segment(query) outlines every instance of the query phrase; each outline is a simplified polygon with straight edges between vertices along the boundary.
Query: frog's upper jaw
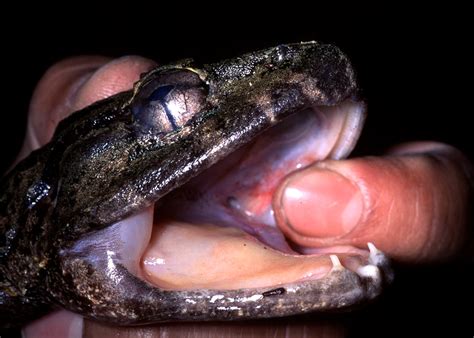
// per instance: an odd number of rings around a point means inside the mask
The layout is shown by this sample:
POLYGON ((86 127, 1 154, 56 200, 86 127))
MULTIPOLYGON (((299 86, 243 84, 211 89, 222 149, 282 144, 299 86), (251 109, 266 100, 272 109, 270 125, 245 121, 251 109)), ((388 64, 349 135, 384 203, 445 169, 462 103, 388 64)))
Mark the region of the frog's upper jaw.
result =
POLYGON ((365 107, 361 102, 346 101, 337 106, 319 107, 296 114, 263 134, 251 144, 233 154, 159 201, 154 208, 148 208, 124 220, 82 239, 73 247, 61 252, 63 274, 68 277, 59 282, 73 284, 53 288, 55 299, 66 300, 65 307, 84 313, 84 304, 88 304, 87 316, 123 324, 134 324, 168 320, 215 320, 281 316, 349 306, 374 297, 380 292, 386 261, 382 259, 376 264, 368 251, 351 247, 325 248, 324 254, 302 255, 293 250, 281 232, 273 216, 276 205, 272 205, 272 196, 279 183, 291 172, 326 158, 343 158, 350 153, 360 132, 365 114, 365 107), (72 289, 76 290, 72 295, 64 292, 72 289))

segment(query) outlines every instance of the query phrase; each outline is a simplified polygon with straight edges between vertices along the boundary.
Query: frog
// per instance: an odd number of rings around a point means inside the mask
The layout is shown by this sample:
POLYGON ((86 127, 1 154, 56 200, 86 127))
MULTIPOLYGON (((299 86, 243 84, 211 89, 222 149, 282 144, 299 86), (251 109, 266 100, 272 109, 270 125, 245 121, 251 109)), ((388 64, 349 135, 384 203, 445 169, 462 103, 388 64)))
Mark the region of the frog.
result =
MULTIPOLYGON (((352 65, 347 56, 336 46, 312 41, 282 45, 248 53, 232 59, 201 65, 189 59, 158 67, 142 75, 133 88, 97 102, 72 114, 60 122, 51 141, 22 160, 3 177, 0 184, 0 327, 19 327, 60 307, 92 319, 118 325, 138 325, 172 321, 226 321, 287 316, 317 311, 333 311, 357 306, 377 297, 392 277, 388 258, 371 243, 365 249, 353 248, 348 255, 324 250, 317 258, 331 261, 332 267, 317 278, 307 275, 288 281, 254 285, 250 283, 227 287, 195 282, 179 287, 168 282, 160 285, 161 277, 149 278, 134 264, 129 263, 119 249, 126 246, 116 234, 124 223, 144 210, 156 210, 158 204, 173 205, 173 198, 183 201, 188 210, 207 209, 200 204, 196 207, 185 203, 201 198, 183 194, 183 187, 199 180, 200 175, 217 167, 232 154, 240 151, 269 131, 276 137, 305 123, 312 110, 317 109, 330 116, 344 116, 339 124, 351 141, 335 138, 331 156, 342 159, 352 150, 363 124, 365 109, 352 65), (290 127, 278 127, 290 121, 290 127)), ((276 233, 275 228, 243 225, 245 236, 254 238, 249 243, 265 243, 264 249, 276 250, 264 232, 276 233)), ((233 190, 225 193, 224 209, 238 210, 242 205, 233 190)), ((134 240, 148 231, 135 222, 125 233, 134 240)), ((197 216, 193 211, 189 219, 201 218, 208 220, 212 212, 204 211, 197 216)), ((208 234, 219 231, 210 226, 201 226, 208 234)), ((243 234, 225 228, 239 240, 243 234)), ((187 228, 179 223, 173 225, 179 230, 187 228)), ((278 241, 284 242, 284 236, 277 235, 278 241)), ((292 251, 285 243, 282 250, 292 251)))

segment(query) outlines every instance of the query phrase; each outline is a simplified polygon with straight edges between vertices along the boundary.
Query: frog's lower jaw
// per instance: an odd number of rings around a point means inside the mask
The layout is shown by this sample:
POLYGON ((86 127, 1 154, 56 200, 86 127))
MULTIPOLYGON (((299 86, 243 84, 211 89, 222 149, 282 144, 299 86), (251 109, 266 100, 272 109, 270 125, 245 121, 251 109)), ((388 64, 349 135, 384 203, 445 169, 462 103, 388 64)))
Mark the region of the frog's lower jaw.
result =
POLYGON ((222 290, 205 288, 190 290, 165 290, 150 284, 133 275, 122 265, 113 263, 113 259, 95 262, 93 266, 81 259, 73 258, 67 259, 63 273, 70 278, 70 282, 76 284, 76 292, 72 293, 62 292, 60 288, 54 295, 57 299, 69 299, 63 306, 91 318, 120 325, 137 325, 168 321, 194 321, 254 319, 286 316, 318 311, 337 310, 360 304, 374 298, 379 294, 390 273, 387 258, 369 242, 369 253, 353 254, 333 254, 319 258, 323 264, 330 264, 331 267, 327 273, 314 279, 310 277, 305 280, 298 280, 273 286, 222 290), (108 271, 105 276, 102 271, 108 271))
POLYGON ((348 155, 354 146, 360 132, 364 117, 364 105, 357 102, 347 101, 335 107, 324 107, 294 115, 264 134, 253 143, 214 166, 184 186, 159 201, 156 206, 82 239, 72 248, 61 252, 63 279, 76 287, 50 288, 59 291, 52 297, 69 300, 63 306, 95 318, 126 325, 173 320, 223 320, 272 317, 343 308, 371 299, 379 294, 385 278, 390 275, 386 258, 372 245, 361 250, 351 247, 325 248, 323 253, 315 255, 302 255, 292 249, 281 232, 273 216, 272 196, 282 179, 291 172, 326 158, 340 159, 348 155), (75 294, 64 295, 62 290, 74 290, 75 294))

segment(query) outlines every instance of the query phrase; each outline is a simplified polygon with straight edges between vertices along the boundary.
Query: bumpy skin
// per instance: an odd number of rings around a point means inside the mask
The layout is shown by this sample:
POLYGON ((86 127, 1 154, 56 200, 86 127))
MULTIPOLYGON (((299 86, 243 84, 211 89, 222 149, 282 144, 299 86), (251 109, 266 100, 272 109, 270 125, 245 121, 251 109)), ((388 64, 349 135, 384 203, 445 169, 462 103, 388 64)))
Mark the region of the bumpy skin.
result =
POLYGON ((124 267, 120 272, 120 280, 113 280, 101 269, 94 268, 68 251, 74 242, 89 233, 106 227, 149 205, 292 113, 314 105, 333 105, 357 95, 357 87, 353 71, 348 60, 336 47, 311 42, 281 46, 244 55, 238 58, 196 68, 189 62, 157 68, 144 76, 131 90, 96 103, 71 115, 60 123, 51 142, 34 152, 4 177, 0 185, 0 326, 19 326, 58 305, 90 317, 120 324, 137 324, 171 320, 215 320, 279 316, 328 308, 338 308, 363 300, 372 286, 344 270, 336 271, 325 279, 286 286, 271 293, 269 289, 166 291, 151 286, 132 275, 124 267), (205 108, 183 127, 166 134, 155 131, 133 115, 131 106, 144 85, 156 77, 176 69, 187 69, 203 80, 208 92, 205 108))

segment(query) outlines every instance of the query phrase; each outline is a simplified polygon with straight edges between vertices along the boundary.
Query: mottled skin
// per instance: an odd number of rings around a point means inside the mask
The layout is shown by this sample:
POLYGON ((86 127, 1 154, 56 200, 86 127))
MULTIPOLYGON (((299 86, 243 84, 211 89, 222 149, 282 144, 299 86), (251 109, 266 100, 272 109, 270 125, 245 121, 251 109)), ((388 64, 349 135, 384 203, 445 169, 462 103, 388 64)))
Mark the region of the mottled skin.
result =
POLYGON ((321 280, 290 285, 273 292, 269 289, 165 291, 143 282, 122 268, 120 281, 112 280, 103 270, 94 268, 68 251, 74 242, 87 234, 106 227, 149 205, 289 115, 312 105, 333 105, 357 95, 357 86, 349 60, 335 47, 312 42, 280 46, 197 68, 188 61, 179 64, 160 67, 143 76, 133 89, 96 103, 71 115, 60 123, 52 140, 20 163, 3 178, 0 187, 0 326, 19 326, 59 305, 89 317, 120 324, 137 324, 171 320, 218 320, 280 316, 322 309, 333 309, 356 303, 368 297, 369 289, 378 287, 346 270, 337 270, 321 280), (145 84, 157 76, 185 68, 194 81, 202 81, 208 93, 204 109, 183 127, 168 133, 161 133, 134 116, 130 107, 145 84))

